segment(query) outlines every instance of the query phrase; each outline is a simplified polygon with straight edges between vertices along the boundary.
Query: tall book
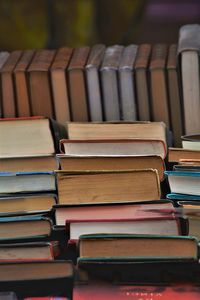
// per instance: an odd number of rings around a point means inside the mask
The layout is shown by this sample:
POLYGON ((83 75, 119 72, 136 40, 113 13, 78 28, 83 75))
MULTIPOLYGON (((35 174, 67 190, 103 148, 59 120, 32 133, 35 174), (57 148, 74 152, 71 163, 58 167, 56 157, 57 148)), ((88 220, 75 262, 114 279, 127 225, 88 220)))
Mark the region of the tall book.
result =
POLYGON ((93 46, 90 53, 85 69, 86 73, 86 79, 88 95, 88 100, 90 119, 92 121, 103 121, 103 115, 102 100, 100 84, 99 70, 103 57, 105 50, 105 45, 100 44, 96 44, 98 45, 93 46))
POLYGON ((137 45, 130 45, 126 47, 125 47, 123 52, 122 55, 119 67, 119 80, 120 96, 121 114, 121 118, 124 120, 129 121, 133 121, 137 120, 136 101, 135 90, 134 79, 135 75, 133 71, 137 50, 137 45))
POLYGON ((80 48, 76 48, 73 53, 70 63, 67 70, 68 72, 68 77, 70 96, 71 112, 73 121, 88 121, 88 114, 87 99, 84 69, 86 64, 90 49, 89 47, 82 47, 80 48))
POLYGON ((72 53, 72 48, 59 48, 56 54, 53 62, 50 69, 53 99, 55 112, 55 119, 59 122, 63 124, 67 121, 71 121, 70 111, 69 94, 66 77, 66 70, 70 60, 72 53))
POLYGON ((196 24, 191 24, 182 26, 179 32, 178 52, 180 56, 181 72, 182 78, 183 100, 184 113, 185 133, 186 134, 198 133, 200 130, 200 87, 199 62, 200 40, 200 25, 196 24))
POLYGON ((30 102, 27 78, 27 73, 26 71, 29 65, 30 64, 34 54, 34 50, 26 50, 28 51, 24 51, 16 66, 14 70, 14 79, 16 95, 17 116, 20 117, 27 117, 31 116, 30 102))
POLYGON ((164 44, 157 44, 153 46, 152 55, 150 65, 150 71, 151 93, 151 97, 152 115, 153 121, 164 121, 168 128, 170 128, 170 121, 169 108, 167 90, 166 76, 165 72, 167 55, 167 46, 164 44))
POLYGON ((102 84, 103 102, 105 118, 106 121, 119 120, 120 120, 120 113, 119 96, 118 85, 117 72, 119 67, 122 54, 124 47, 120 45, 115 45, 113 46, 107 47, 102 64, 101 69, 101 80, 102 84))
POLYGON ((150 59, 151 49, 151 45, 149 44, 141 44, 138 48, 137 54, 135 62, 135 68, 136 90, 137 98, 138 116, 139 120, 149 121, 151 119, 150 104, 149 82, 148 69, 150 59))
MULTIPOLYGON (((9 53, 5 51, 1 51, 0 54, 0 71, 1 69, 7 60, 10 54, 9 53)), ((1 99, 0 108, 0 116, 1 118, 3 113, 2 110, 2 101, 1 99)), ((2 97, 2 93, 0 96, 0 100, 2 97)))
POLYGON ((1 75, 1 79, 2 99, 2 103, 3 115, 5 118, 8 117, 16 117, 16 111, 15 94, 13 78, 13 73, 14 69, 22 54, 22 51, 13 51, 8 58, 3 66, 0 71, 1 75))
POLYGON ((182 112, 181 107, 180 88, 180 84, 177 67, 178 62, 177 53, 177 45, 173 44, 172 44, 169 49, 168 55, 167 68, 168 89, 169 93, 170 111, 172 129, 174 140, 174 146, 176 147, 180 147, 181 145, 181 136, 183 132, 182 127, 182 112))
POLYGON ((54 112, 52 100, 51 90, 49 76, 49 69, 52 62, 55 54, 55 50, 38 50, 35 54, 31 63, 28 69, 29 84, 30 92, 31 106, 32 116, 44 116, 52 118, 54 117, 54 112))

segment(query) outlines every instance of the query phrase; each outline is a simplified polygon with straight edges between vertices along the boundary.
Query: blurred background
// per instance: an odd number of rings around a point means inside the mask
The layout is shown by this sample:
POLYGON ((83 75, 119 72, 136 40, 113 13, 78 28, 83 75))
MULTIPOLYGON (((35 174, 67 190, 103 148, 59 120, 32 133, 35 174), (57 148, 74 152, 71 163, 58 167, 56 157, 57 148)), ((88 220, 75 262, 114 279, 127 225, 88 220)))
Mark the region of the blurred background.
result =
POLYGON ((71 46, 75 47, 83 45, 92 45, 100 42, 107 45, 118 44, 125 44, 146 42, 152 43, 161 42, 172 43, 177 42, 179 29, 183 24, 192 23, 200 23, 200 0, 39 0, 0 0, 0 44, 1 50, 6 50, 38 48, 56 48, 62 46, 71 46))

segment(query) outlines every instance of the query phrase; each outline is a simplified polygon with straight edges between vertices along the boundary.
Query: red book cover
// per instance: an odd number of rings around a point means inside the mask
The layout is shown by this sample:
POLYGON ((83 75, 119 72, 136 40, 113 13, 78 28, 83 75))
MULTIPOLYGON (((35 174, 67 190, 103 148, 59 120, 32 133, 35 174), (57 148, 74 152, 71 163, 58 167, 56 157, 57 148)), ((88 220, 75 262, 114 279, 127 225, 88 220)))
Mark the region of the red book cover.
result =
POLYGON ((103 300, 107 299, 112 300, 170 300, 200 300, 200 287, 196 286, 188 285, 161 286, 128 286, 122 285, 124 286, 112 285, 97 285, 83 285, 75 287, 73 293, 73 300, 89 300, 93 299, 98 300, 103 300))

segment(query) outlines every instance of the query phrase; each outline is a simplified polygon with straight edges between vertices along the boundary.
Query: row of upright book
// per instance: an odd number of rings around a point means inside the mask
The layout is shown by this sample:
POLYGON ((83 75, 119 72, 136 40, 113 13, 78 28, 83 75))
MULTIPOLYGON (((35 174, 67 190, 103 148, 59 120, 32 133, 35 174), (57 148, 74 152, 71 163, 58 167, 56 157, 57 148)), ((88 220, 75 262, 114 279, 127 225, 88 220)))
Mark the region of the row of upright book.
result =
MULTIPOLYGON (((166 285, 184 280, 191 284, 198 283, 199 273, 199 213, 198 198, 194 192, 197 188, 194 180, 193 203, 186 193, 181 199, 181 192, 173 189, 170 179, 171 173, 166 173, 165 166, 168 151, 167 130, 164 122, 127 122, 81 123, 71 122, 63 126, 52 120, 41 117, 0 119, 0 291, 14 291, 19 298, 54 296, 78 300, 91 298, 95 290, 105 299, 105 291, 113 297, 121 299, 133 289, 136 297, 143 293, 137 284, 143 284, 146 291, 156 290, 156 285, 161 284, 166 285), (170 194, 165 178, 169 174, 170 194), (180 196, 179 199, 173 200, 172 193, 180 196), (148 289, 145 284, 154 284, 148 289), (167 193, 169 199, 164 199, 167 193), (129 288, 124 284, 129 282, 129 288)), ((187 168, 187 159, 180 157, 176 162, 176 172, 183 177, 178 169, 187 168)), ((200 292, 190 285, 190 297, 200 292)), ((163 295, 168 296, 169 286, 166 293, 163 287, 163 295)), ((184 153, 187 149, 178 151, 184 153)), ((185 180, 182 184, 185 189, 185 180)))
POLYGON ((200 130, 199 117, 200 113, 199 88, 199 47, 198 42, 200 34, 200 25, 186 25, 181 28, 179 38, 178 45, 157 44, 153 45, 147 44, 123 46, 117 45, 107 47, 101 44, 90 47, 82 47, 73 49, 67 47, 56 50, 33 50, 6 52, 0 53, 1 99, 1 114, 4 118, 13 117, 46 116, 54 119, 63 124, 67 121, 116 121, 120 120, 133 121, 137 120, 152 121, 163 121, 173 133, 175 146, 181 145, 180 137, 183 133, 190 134, 200 130))

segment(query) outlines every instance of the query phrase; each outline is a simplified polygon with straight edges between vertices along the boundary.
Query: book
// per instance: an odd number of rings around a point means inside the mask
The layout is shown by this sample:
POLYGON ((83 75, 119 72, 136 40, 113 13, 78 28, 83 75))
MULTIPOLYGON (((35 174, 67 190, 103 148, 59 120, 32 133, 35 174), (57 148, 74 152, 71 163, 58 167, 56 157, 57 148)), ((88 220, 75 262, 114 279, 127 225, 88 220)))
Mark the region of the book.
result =
POLYGON ((164 200, 156 201, 151 201, 143 203, 125 203, 121 204, 113 203, 109 204, 85 205, 78 205, 74 206, 62 205, 55 205, 53 209, 55 212, 55 219, 56 225, 61 226, 65 226, 66 222, 70 222, 70 220, 88 221, 89 220, 101 221, 103 219, 108 221, 112 219, 117 220, 121 220, 122 218, 126 218, 126 220, 154 220, 160 220, 172 218, 175 210, 171 201, 164 200))
POLYGON ((102 98, 100 82, 99 70, 104 54, 106 48, 105 45, 101 44, 97 44, 92 47, 85 67, 86 81, 88 96, 88 101, 90 120, 94 122, 95 121, 103 121, 103 115, 102 98))
POLYGON ((102 262, 108 260, 117 260, 121 261, 126 260, 144 260, 174 260, 178 259, 193 260, 198 260, 198 246, 197 239, 193 237, 179 236, 171 236, 149 235, 114 234, 101 234, 97 235, 93 235, 82 235, 79 240, 79 260, 86 260, 90 261, 101 260, 102 262))
POLYGON ((57 172, 58 200, 58 204, 104 203, 119 202, 127 202, 155 200, 160 200, 160 184, 157 170, 150 169, 140 170, 132 170, 110 171, 95 171, 69 172, 61 171, 57 172), (144 187, 144 181, 145 183, 145 190, 144 187))
MULTIPOLYGON (((5 51, 1 51, 0 54, 0 71, 1 69, 8 59, 10 54, 8 53, 10 52, 5 51)), ((2 102, 1 100, 0 109, 0 116, 1 118, 3 114, 2 107, 2 102)), ((2 90, 2 85, 1 88, 2 90)), ((1 97, 2 99, 2 94, 1 97)))
POLYGON ((166 80, 165 73, 167 54, 167 46, 164 44, 156 44, 153 46, 150 67, 150 71, 151 93, 151 99, 152 113, 152 117, 153 121, 164 121, 168 128, 170 128, 170 121, 169 108, 167 90, 166 80))
POLYGON ((195 167, 200 166, 200 159, 180 159, 179 161, 179 165, 182 166, 192 166, 190 167, 194 166, 195 167))
POLYGON ((88 115, 87 98, 85 80, 84 69, 86 64, 90 49, 89 47, 81 47, 75 49, 71 58, 68 68, 67 67, 68 78, 70 97, 71 111, 72 121, 88 121, 88 115))
POLYGON ((162 282, 162 284, 169 284, 173 286, 178 283, 178 284, 189 283, 198 285, 198 278, 200 270, 199 262, 182 259, 176 259, 164 261, 162 260, 147 260, 139 261, 141 260, 133 261, 119 261, 109 260, 102 262, 101 260, 97 261, 92 261, 82 259, 78 261, 78 266, 81 271, 87 272, 89 279, 89 283, 95 280, 103 280, 107 282, 113 282, 117 284, 118 287, 121 284, 129 284, 129 286, 134 284, 143 285, 149 285, 156 284, 160 286, 162 282))
POLYGON ((44 217, 41 215, 34 215, 30 216, 23 216, 1 217, 0 220, 0 237, 1 243, 5 243, 6 241, 13 240, 17 240, 21 242, 25 239, 33 238, 42 238, 50 236, 52 231, 52 222, 50 218, 44 217))
POLYGON ((53 205, 57 204, 56 203, 57 198, 55 194, 50 194, 46 193, 44 194, 30 194, 16 195, 4 197, 1 196, 0 201, 0 216, 7 215, 21 214, 36 213, 40 213, 47 212, 51 210, 53 205))
POLYGON ((181 137, 182 143, 182 145, 183 149, 190 150, 200 150, 200 135, 198 134, 195 134, 191 135, 185 135, 181 137))
POLYGON ((167 218, 159 219, 148 219, 135 220, 132 216, 132 219, 127 219, 126 216, 121 216, 121 219, 115 219, 113 218, 109 219, 105 219, 103 215, 101 220, 96 220, 95 217, 93 219, 83 220, 74 219, 70 220, 66 220, 66 230, 69 234, 69 238, 73 241, 77 241, 82 235, 93 234, 147 234, 147 235, 151 234, 155 234, 165 236, 177 235, 181 234, 180 225, 177 219, 172 216, 167 218))
POLYGON ((116 156, 132 156, 157 155, 164 159, 167 151, 166 146, 163 140, 159 140, 145 139, 136 138, 134 139, 109 139, 111 140, 106 139, 102 140, 98 139, 94 140, 89 139, 87 140, 79 140, 65 139, 60 141, 61 151, 67 155, 76 156, 111 156, 109 157, 116 156))
POLYGON ((60 164, 61 170, 70 171, 75 170, 73 171, 94 170, 92 171, 99 170, 114 170, 137 169, 148 169, 146 168, 156 169, 158 172, 159 178, 161 181, 164 179, 164 175, 165 165, 163 159, 159 156, 130 156, 132 157, 124 156, 109 156, 111 157, 105 156, 72 156, 64 154, 56 154, 60 164))
POLYGON ((69 298, 63 297, 56 297, 58 296, 53 297, 49 296, 51 297, 27 297, 23 299, 26 300, 71 300, 69 298))
POLYGON ((115 46, 110 46, 106 48, 103 60, 100 71, 101 80, 102 86, 103 103, 104 113, 105 121, 120 120, 120 116, 119 95, 118 86, 117 73, 120 63, 124 47, 120 45, 113 45, 115 46))
POLYGON ((0 172, 0 195, 21 193, 36 192, 40 192, 53 191, 53 193, 56 189, 55 175, 54 172, 0 172))
POLYGON ((168 161, 171 162, 178 162, 182 160, 186 160, 190 159, 192 160, 196 160, 200 159, 200 151, 196 150, 191 150, 180 148, 169 148, 168 155, 168 161))
POLYGON ((30 94, 31 110, 33 116, 43 116, 51 118, 55 117, 54 116, 54 109, 52 101, 51 88, 50 84, 49 71, 52 62, 55 55, 55 50, 37 50, 27 70, 28 74, 28 78, 30 94))
POLYGON ((44 171, 53 171, 58 169, 58 163, 55 156, 53 155, 46 155, 42 156, 30 156, 14 157, 0 158, 0 172, 28 172, 39 171, 37 172, 44 171))
POLYGON ((20 299, 22 299, 25 297, 57 295, 58 296, 66 296, 70 298, 72 297, 73 281, 74 273, 73 266, 71 261, 63 260, 58 261, 48 261, 8 263, 1 263, 0 269, 1 269, 0 273, 1 291, 6 291, 11 290, 15 292, 20 299))
POLYGON ((192 201, 197 201, 197 203, 200 199, 200 196, 196 195, 192 195, 180 193, 170 193, 166 195, 166 198, 170 200, 181 201, 187 201, 185 200, 192 201))
POLYGON ((186 194, 191 195, 195 195, 199 196, 200 194, 199 184, 200 180, 200 172, 193 172, 187 171, 183 172, 179 171, 165 171, 165 173, 168 177, 169 184, 171 192, 171 193, 186 194))
POLYGON ((22 51, 12 51, 6 61, 3 65, 0 70, 1 78, 2 100, 1 98, 2 103, 3 115, 4 118, 11 117, 11 118, 16 117, 16 108, 15 97, 14 88, 13 75, 13 71, 22 54, 22 51))
POLYGON ((22 118, 4 119, 0 119, 0 137, 1 141, 0 148, 0 158, 20 157, 29 156, 37 156, 54 154, 56 152, 57 144, 58 139, 65 136, 65 132, 64 128, 54 121, 50 121, 49 119, 42 117, 32 117, 28 118, 22 118), (12 129, 15 128, 15 130, 12 129))
POLYGON ((180 284, 182 283, 171 285, 167 284, 149 285, 142 284, 138 285, 134 284, 125 285, 125 283, 120 285, 110 284, 107 282, 98 281, 90 284, 82 285, 78 285, 74 287, 73 294, 73 300, 83 300, 95 298, 95 300, 107 299, 112 300, 125 300, 129 299, 134 300, 145 300, 149 299, 154 300, 160 299, 165 300, 173 299, 182 300, 198 300, 200 293, 200 288, 190 283, 180 284))
POLYGON ((196 24, 189 24, 181 27, 179 31, 178 49, 178 53, 180 57, 182 83, 183 95, 184 119, 185 129, 185 134, 194 134, 200 131, 200 121, 199 117, 200 113, 200 104, 199 100, 200 96, 200 92, 199 79, 200 81, 199 72, 199 54, 200 46, 199 42, 200 34, 200 25, 196 24))
POLYGON ((121 119, 124 120, 129 121, 133 121, 137 120, 136 100, 135 91, 135 80, 134 65, 138 46, 136 45, 129 45, 124 48, 121 58, 118 71, 119 77, 119 83, 120 99, 121 115, 121 119))
POLYGON ((70 111, 69 94, 66 75, 66 70, 70 61, 73 49, 64 47, 58 49, 55 56, 51 66, 50 69, 51 80, 53 99, 54 106, 55 112, 55 119, 59 122, 63 124, 67 121, 71 121, 70 111))
POLYGON ((144 121, 150 121, 151 119, 150 102, 149 81, 149 75, 148 70, 150 59, 151 49, 151 45, 149 44, 142 44, 138 46, 138 49, 135 62, 135 72, 136 88, 137 100, 138 116, 139 120, 144 121))
POLYGON ((5 262, 34 261, 45 260, 54 260, 54 257, 58 256, 60 249, 59 251, 59 246, 57 242, 31 242, 29 243, 21 243, 1 244, 0 247, 0 263, 5 262))
POLYGON ((15 293, 13 292, 0 292, 0 299, 5 300, 17 300, 18 299, 15 293))
POLYGON ((180 81, 179 74, 177 64, 178 66, 177 50, 177 46, 176 44, 172 44, 169 48, 168 54, 167 67, 167 76, 169 100, 170 108, 170 113, 172 129, 174 140, 174 146, 176 147, 180 147, 181 145, 181 138, 180 138, 183 132, 183 128, 182 123, 183 125, 182 116, 182 105, 181 100, 180 81))
POLYGON ((19 117, 30 117, 31 115, 31 109, 30 105, 29 92, 27 74, 27 69, 29 66, 31 62, 35 52, 34 50, 26 50, 25 52, 24 50, 20 58, 13 71, 14 79, 14 83, 16 95, 16 99, 17 115, 19 117))
POLYGON ((113 122, 95 123, 93 122, 89 123, 67 122, 67 128, 68 138, 74 140, 79 140, 112 139, 137 139, 144 140, 142 139, 153 140, 160 140, 167 144, 166 137, 166 125, 162 122, 113 122))

